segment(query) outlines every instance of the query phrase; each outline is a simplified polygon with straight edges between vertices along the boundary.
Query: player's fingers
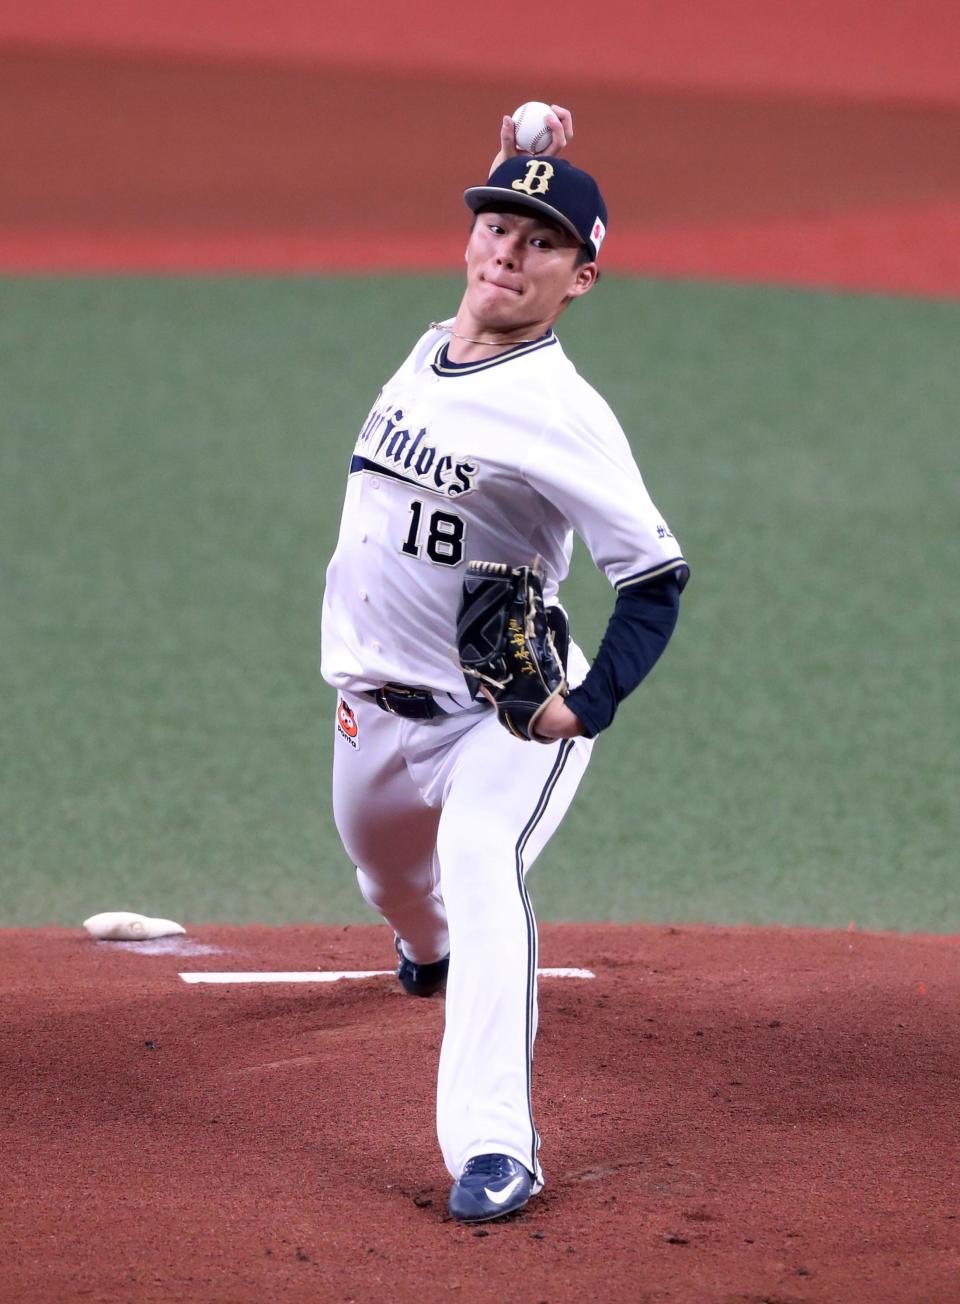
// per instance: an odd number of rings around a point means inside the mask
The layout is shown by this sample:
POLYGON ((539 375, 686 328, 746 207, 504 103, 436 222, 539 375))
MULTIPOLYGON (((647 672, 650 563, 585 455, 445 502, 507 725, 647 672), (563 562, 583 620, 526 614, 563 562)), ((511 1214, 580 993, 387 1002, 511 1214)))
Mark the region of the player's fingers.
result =
POLYGON ((563 126, 568 142, 572 139, 574 133, 572 112, 568 109, 557 104, 551 104, 550 107, 563 126))
POLYGON ((551 133, 551 140, 548 146, 540 152, 545 155, 555 156, 561 153, 566 144, 566 134, 561 121, 555 114, 551 113, 545 116, 545 122, 551 133))
POLYGON ((547 117, 546 121, 551 130, 552 139, 551 145, 546 152, 551 153, 558 153, 572 141, 574 132, 572 113, 563 106, 552 104, 551 109, 551 115, 547 117))
POLYGON ((500 137, 500 150, 492 162, 490 169, 491 173, 504 162, 518 154, 516 143, 515 125, 510 115, 504 115, 501 126, 500 137))

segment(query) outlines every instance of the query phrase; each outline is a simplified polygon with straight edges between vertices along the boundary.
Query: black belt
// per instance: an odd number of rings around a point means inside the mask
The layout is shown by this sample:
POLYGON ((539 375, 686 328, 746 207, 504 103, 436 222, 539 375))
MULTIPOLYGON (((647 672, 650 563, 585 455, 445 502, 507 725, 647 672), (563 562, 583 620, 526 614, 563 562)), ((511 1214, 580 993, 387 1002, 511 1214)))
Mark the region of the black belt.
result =
POLYGON ((378 689, 365 692, 365 696, 386 712, 410 719, 424 720, 446 716, 448 713, 441 708, 429 690, 413 688, 398 684, 390 683, 378 689))

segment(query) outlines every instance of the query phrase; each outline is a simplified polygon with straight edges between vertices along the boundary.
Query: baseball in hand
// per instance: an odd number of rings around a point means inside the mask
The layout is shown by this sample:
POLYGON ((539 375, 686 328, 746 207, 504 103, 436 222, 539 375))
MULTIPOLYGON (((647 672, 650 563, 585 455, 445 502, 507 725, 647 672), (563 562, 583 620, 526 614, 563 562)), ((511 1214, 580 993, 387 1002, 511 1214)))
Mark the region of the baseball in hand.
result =
POLYGON ((515 127, 516 145, 519 150, 535 154, 542 152, 550 145, 552 138, 551 132, 546 122, 546 115, 552 113, 550 106, 544 102, 532 101, 523 104, 514 111, 512 118, 515 127))

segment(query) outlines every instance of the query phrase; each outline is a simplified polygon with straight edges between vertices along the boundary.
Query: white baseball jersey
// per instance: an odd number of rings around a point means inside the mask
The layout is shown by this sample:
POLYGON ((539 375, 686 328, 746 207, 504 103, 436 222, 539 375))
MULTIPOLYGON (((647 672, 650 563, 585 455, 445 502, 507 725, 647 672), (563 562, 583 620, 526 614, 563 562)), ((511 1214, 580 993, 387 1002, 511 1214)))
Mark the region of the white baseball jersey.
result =
MULTIPOLYGON (((525 877, 573 800, 594 743, 586 736, 542 746, 512 738, 486 704, 472 705, 456 658, 456 618, 467 560, 520 564, 542 556, 549 602, 568 571, 574 530, 580 533, 596 562, 618 589, 685 566, 675 541, 648 495, 622 430, 604 401, 578 375, 553 334, 482 362, 455 366, 445 356, 449 331, 430 329, 382 391, 356 439, 337 548, 328 569, 323 608, 322 675, 340 691, 334 731, 333 798, 335 820, 365 900, 385 917, 411 961, 428 964, 449 953, 445 1019, 437 1088, 437 1131, 444 1160, 455 1179, 470 1158, 496 1151, 526 1165, 538 1190, 543 1180, 531 1095, 533 1043, 537 1024, 537 929, 525 877), (441 696, 442 718, 407 719, 384 711, 364 693, 388 683, 428 689, 441 696)), ((577 647, 571 644, 567 675, 576 685, 588 669, 577 647)))
POLYGON ((618 589, 684 566, 676 541, 651 500, 620 424, 604 400, 579 376, 552 331, 541 340, 481 362, 457 365, 446 360, 447 330, 430 329, 381 392, 359 434, 353 456, 337 547, 328 569, 322 620, 322 675, 337 689, 359 691, 392 682, 463 695, 464 679, 452 655, 464 564, 475 559, 519 565, 541 556, 548 604, 568 572, 574 531, 580 535, 598 567, 618 589))

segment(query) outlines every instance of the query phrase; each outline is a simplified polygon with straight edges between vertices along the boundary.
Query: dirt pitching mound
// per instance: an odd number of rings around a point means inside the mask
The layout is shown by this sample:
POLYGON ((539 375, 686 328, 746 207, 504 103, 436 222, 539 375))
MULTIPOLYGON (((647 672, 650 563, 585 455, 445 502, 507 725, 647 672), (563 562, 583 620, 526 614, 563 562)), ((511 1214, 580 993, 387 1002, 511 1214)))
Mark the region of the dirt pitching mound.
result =
POLYGON ((563 925, 544 928, 541 965, 589 967, 596 978, 543 978, 535 1083, 547 1189, 514 1219, 473 1230, 446 1218, 448 1184, 433 1136, 433 1093, 444 1003, 405 998, 390 975, 331 983, 187 984, 181 973, 389 969, 393 950, 383 928, 196 928, 185 938, 149 943, 95 943, 78 930, 5 931, 2 963, 5 1150, 0 1268, 7 1298, 19 1301, 416 1301, 452 1300, 609 1301, 903 1301, 960 1299, 960 1191, 956 1094, 960 1071, 960 953, 952 939, 772 930, 563 925))

